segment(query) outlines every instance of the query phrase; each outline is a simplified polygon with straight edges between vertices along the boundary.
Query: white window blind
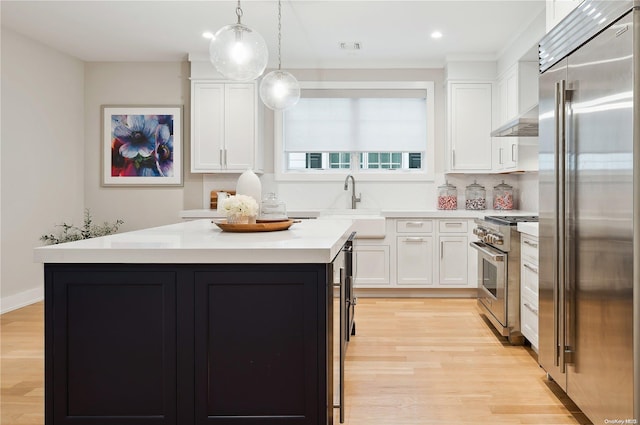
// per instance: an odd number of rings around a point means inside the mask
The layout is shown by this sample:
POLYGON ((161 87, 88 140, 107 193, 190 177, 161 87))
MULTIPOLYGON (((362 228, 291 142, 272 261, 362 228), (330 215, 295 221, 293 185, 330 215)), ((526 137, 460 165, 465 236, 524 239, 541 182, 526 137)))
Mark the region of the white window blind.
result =
POLYGON ((427 148, 427 106, 425 90, 353 90, 336 92, 336 90, 307 90, 295 107, 285 111, 283 119, 284 152, 424 152, 427 148))

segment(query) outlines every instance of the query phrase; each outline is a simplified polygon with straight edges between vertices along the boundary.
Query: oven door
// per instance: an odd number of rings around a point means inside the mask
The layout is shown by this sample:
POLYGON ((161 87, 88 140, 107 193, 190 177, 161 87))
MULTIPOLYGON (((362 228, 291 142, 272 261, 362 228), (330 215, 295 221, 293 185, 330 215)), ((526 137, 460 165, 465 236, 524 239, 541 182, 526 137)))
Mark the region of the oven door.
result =
MULTIPOLYGON (((478 251, 478 301, 493 317, 489 317, 490 320, 495 319, 503 329, 507 327, 506 303, 507 293, 507 266, 508 254, 482 242, 472 242, 470 245, 478 251)), ((494 321, 494 325, 499 326, 494 321)))

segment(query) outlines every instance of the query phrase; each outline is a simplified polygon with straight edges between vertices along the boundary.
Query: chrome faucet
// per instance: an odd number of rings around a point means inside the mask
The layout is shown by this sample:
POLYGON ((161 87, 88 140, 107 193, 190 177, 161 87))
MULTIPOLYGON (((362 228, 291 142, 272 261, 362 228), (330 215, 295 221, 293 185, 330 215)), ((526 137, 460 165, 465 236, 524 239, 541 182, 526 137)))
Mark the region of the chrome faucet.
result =
POLYGON ((348 189, 348 184, 349 178, 351 179, 352 183, 352 188, 351 205, 351 209, 356 209, 356 203, 361 201, 361 192, 356 198, 355 191, 355 181, 354 177, 350 174, 346 177, 344 184, 344 190, 347 191, 348 189))

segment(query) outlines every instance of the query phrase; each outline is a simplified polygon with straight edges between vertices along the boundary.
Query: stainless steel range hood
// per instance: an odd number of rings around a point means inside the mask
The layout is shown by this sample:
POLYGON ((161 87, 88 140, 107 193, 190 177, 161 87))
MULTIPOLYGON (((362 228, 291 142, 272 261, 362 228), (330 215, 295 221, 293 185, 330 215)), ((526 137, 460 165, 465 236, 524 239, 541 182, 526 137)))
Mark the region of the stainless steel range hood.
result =
POLYGON ((536 106, 520 116, 491 132, 492 137, 538 137, 538 107, 536 106))

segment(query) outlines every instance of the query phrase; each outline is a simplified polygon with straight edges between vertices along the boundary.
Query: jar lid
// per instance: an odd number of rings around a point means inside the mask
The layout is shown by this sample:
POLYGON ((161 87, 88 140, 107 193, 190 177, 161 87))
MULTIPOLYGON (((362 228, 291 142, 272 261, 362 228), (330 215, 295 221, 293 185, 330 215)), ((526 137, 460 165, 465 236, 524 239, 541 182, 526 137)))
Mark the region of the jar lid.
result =
POLYGON ((447 181, 442 185, 437 188, 440 189, 457 189, 456 186, 455 186, 451 184, 447 181))
POLYGON ((512 190, 513 188, 511 185, 507 184, 506 185, 503 179, 501 183, 495 186, 494 185, 494 189, 501 190, 512 190))
POLYGON ((469 189, 480 189, 484 190, 485 188, 485 187, 479 184, 474 180, 474 183, 467 186, 466 188, 469 189))
POLYGON ((265 197, 266 200, 277 200, 277 196, 275 192, 268 192, 265 197))

